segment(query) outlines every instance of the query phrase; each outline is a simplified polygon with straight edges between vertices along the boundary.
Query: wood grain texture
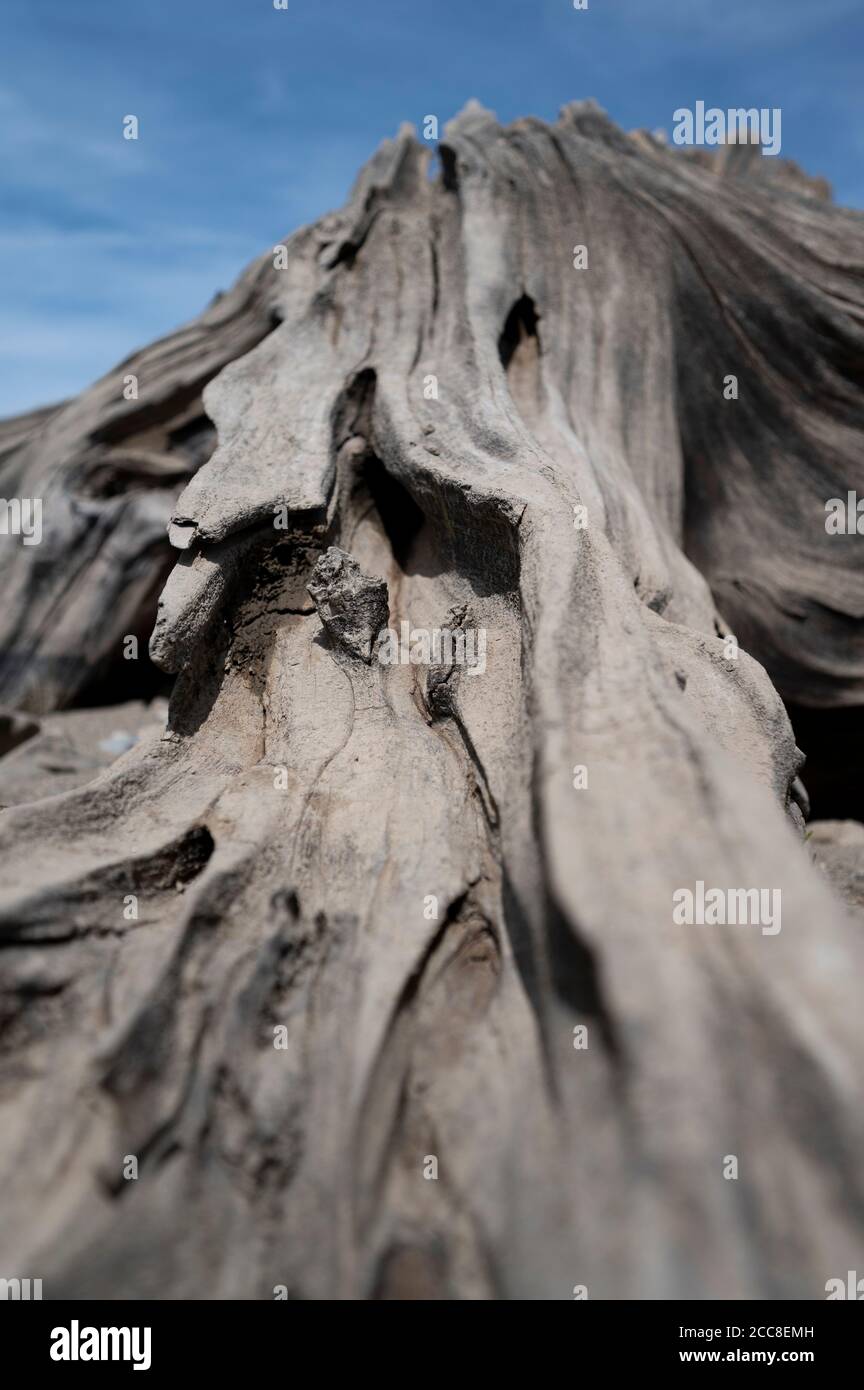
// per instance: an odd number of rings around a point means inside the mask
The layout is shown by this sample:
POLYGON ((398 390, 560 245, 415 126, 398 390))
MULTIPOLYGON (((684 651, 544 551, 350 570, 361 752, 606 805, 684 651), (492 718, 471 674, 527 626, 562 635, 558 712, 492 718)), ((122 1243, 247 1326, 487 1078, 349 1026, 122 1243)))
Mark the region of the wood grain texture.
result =
POLYGON ((860 538, 826 535, 823 504, 863 482, 864 223, 787 165, 764 175, 758 158, 701 160, 616 129, 591 102, 546 125, 531 118, 504 129, 473 103, 445 132, 438 174, 408 127, 363 169, 346 208, 287 239, 287 268, 265 255, 195 323, 139 354, 74 401, 0 430, 0 492, 45 498, 43 546, 4 548, 2 703, 38 716, 70 705, 154 607, 153 661, 176 677, 168 719, 88 784, 1 814, 3 1000, 0 1177, 3 1267, 44 1278, 47 1296, 269 1299, 280 1285, 294 1298, 569 1299, 584 1284, 591 1298, 823 1298, 825 1281, 859 1267, 864 1233, 862 933, 803 847, 799 755, 781 697, 824 708, 864 704, 864 570, 860 538), (389 602, 389 625, 485 631, 486 669, 379 663, 366 642, 389 602), (672 924, 673 892, 697 883, 782 891, 782 930, 672 924), (192 446, 211 421, 218 439, 205 463, 192 446), (121 399, 127 371, 140 376, 139 401, 121 399), (123 1180, 124 1155, 138 1157, 138 1181, 123 1180), (723 399, 727 374, 739 376, 739 400, 723 399), (165 579, 168 522, 176 561, 165 579))

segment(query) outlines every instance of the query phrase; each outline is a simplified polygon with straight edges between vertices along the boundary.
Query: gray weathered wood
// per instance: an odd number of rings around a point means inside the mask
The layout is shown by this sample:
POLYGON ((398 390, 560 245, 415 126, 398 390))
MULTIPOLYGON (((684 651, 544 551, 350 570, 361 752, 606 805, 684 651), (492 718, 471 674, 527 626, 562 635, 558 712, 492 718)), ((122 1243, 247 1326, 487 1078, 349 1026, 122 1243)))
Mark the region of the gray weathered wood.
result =
POLYGON ((439 176, 407 129, 363 170, 347 208, 290 237, 284 271, 267 254, 194 324, 135 356, 79 398, 0 435, 2 488, 45 499, 43 546, 6 548, 1 700, 36 715, 70 704, 151 609, 164 573, 166 523, 178 548, 158 604, 151 651, 176 679, 166 731, 152 729, 89 785, 2 812, 2 1272, 44 1278, 46 1296, 272 1298, 275 1285, 297 1298, 570 1298, 579 1284, 594 1298, 823 1298, 826 1280, 862 1266, 862 936, 802 846, 795 741, 779 694, 825 707, 864 702, 861 540, 826 536, 823 503, 861 482, 864 223, 791 171, 699 160, 618 130, 590 103, 548 125, 527 119, 505 129, 474 105, 447 128, 439 176), (486 670, 380 663, 367 642, 383 589, 393 626, 486 631, 486 670), (711 886, 782 890, 782 928, 673 925, 672 893, 701 881, 711 886), (202 410, 219 440, 203 467, 170 436, 202 410), (139 400, 122 400, 125 373, 140 376, 139 400), (723 399, 726 375, 738 375, 739 400, 723 399), (126 1155, 138 1157, 138 1181, 123 1180, 126 1155))

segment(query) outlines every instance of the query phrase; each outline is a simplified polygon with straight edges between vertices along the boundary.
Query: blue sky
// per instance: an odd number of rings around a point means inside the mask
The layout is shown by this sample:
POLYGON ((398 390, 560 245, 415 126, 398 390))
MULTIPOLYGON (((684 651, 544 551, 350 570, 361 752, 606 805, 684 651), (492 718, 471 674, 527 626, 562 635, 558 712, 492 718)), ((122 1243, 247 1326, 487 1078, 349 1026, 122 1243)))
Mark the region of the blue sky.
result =
POLYGON ((194 315, 256 255, 289 232, 343 202, 360 164, 407 119, 419 126, 427 113, 444 122, 474 96, 506 122, 526 113, 552 119, 566 101, 593 96, 622 127, 671 128, 674 108, 695 105, 781 107, 784 154, 830 179, 838 202, 864 208, 864 0, 591 0, 583 13, 567 0, 288 0, 288 11, 275 11, 272 0, 2 0, 0 51, 0 416, 74 394, 135 349, 194 315), (140 119, 139 141, 122 139, 122 118, 132 113, 140 119))

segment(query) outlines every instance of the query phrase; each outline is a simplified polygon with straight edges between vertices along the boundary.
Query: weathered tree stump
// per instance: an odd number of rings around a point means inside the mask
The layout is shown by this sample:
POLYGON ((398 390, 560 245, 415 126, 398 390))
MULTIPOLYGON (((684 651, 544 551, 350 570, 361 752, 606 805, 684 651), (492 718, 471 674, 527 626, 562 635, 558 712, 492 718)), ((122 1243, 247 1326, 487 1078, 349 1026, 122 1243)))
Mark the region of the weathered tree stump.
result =
POLYGON ((347 208, 288 239, 284 270, 269 252, 191 326, 136 355, 76 400, 0 427, 2 492, 44 499, 44 542, 29 549, 5 539, 0 701, 35 716, 100 697, 146 695, 145 661, 123 662, 124 638, 149 633, 156 666, 176 676, 168 719, 87 785, 2 813, 2 1273, 43 1277, 46 1297, 439 1298, 637 1298, 814 1298, 863 1258, 861 933, 801 843, 800 757, 781 698, 824 709, 864 704, 864 578, 860 538, 826 534, 824 503, 861 483, 864 224, 784 166, 687 157, 644 135, 624 136, 590 103, 504 129, 474 105, 446 129, 439 176, 407 128, 363 170, 347 208), (783 929, 675 922, 674 894, 706 888, 781 891, 783 929), (374 644, 390 628, 485 634, 484 665, 379 660, 374 644))

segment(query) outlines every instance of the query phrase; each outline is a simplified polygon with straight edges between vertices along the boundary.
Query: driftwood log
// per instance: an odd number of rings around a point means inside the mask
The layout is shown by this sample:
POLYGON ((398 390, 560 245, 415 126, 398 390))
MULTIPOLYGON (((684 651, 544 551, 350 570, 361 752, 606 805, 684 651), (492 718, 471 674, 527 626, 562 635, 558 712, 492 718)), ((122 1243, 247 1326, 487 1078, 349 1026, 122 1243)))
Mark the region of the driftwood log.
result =
MULTIPOLYGON (((363 170, 347 207, 270 250, 194 323, 134 356, 74 401, 0 425, 0 492, 43 500, 42 544, 0 536, 3 735, 0 1071, 0 1275, 43 1278, 45 1297, 172 1298, 825 1298, 825 1285, 864 1259, 862 931, 804 844, 801 758, 783 702, 837 712, 864 704, 864 570, 860 537, 826 533, 825 502, 863 484, 864 224, 792 167, 741 148, 711 159, 621 132, 590 102, 504 129, 473 103, 445 132, 438 171, 408 128, 363 170), (783 926, 677 924, 672 895, 698 886, 781 892, 783 926), (483 663, 381 661, 377 632, 483 633, 483 663), (151 703, 175 676, 166 723, 151 703), (70 720, 68 780, 56 749, 70 720), (45 738, 35 783, 21 773, 45 738)), ((861 840, 847 833, 840 857, 861 864, 861 840)))

